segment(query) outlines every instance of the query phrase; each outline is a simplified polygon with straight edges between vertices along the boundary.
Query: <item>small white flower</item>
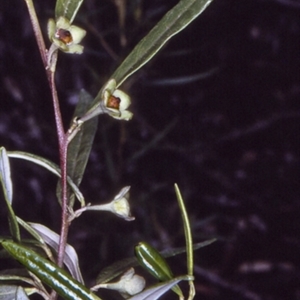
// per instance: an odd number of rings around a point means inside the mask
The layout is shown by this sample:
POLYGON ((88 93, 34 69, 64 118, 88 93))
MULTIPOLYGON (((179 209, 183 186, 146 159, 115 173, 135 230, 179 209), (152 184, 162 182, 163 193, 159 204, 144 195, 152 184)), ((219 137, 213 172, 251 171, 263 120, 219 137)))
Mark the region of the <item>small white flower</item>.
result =
POLYGON ((130 98, 127 94, 122 91, 118 89, 116 89, 116 82, 114 79, 110 79, 112 80, 109 80, 105 87, 104 86, 102 97, 104 105, 108 112, 108 114, 114 118, 118 119, 127 120, 127 121, 131 119, 133 115, 132 113, 126 110, 129 106, 131 103, 130 98))
POLYGON ((101 92, 100 97, 100 102, 89 110, 86 114, 78 119, 85 122, 94 117, 100 114, 104 114, 105 113, 116 119, 129 121, 132 118, 133 114, 129 111, 127 109, 131 103, 130 98, 127 94, 120 90, 116 88, 116 83, 115 79, 110 79, 104 87, 101 92))
POLYGON ((71 221, 75 218, 79 216, 85 211, 91 210, 104 211, 109 211, 122 218, 126 220, 127 221, 131 221, 135 220, 135 218, 131 216, 129 202, 128 203, 130 185, 125 187, 121 189, 121 190, 115 197, 112 201, 106 204, 96 205, 88 205, 79 209, 74 212, 70 212, 70 216, 69 221, 71 221))
POLYGON ((145 280, 144 278, 140 276, 135 274, 135 272, 133 268, 132 268, 125 272, 118 282, 101 284, 97 285, 91 289, 95 291, 99 289, 100 288, 104 288, 118 291, 120 293, 126 298, 133 295, 140 293, 145 287, 145 280))
POLYGON ((56 21, 52 19, 49 19, 48 24, 48 35, 51 42, 58 48, 64 52, 69 53, 81 54, 83 51, 83 46, 79 44, 83 38, 86 34, 86 31, 79 27, 72 25, 69 20, 64 17, 59 17, 56 21))

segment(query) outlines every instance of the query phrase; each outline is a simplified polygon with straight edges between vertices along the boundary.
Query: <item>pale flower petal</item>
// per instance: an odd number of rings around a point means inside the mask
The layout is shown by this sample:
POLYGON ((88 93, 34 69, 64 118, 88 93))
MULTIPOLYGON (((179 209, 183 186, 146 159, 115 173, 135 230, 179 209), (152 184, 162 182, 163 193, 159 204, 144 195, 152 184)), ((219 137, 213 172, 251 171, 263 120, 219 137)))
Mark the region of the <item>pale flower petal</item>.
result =
POLYGON ((51 41, 52 41, 53 38, 55 34, 56 28, 56 24, 54 20, 55 19, 49 19, 48 21, 47 28, 48 36, 51 41))
POLYGON ((117 216, 122 218, 126 220, 127 221, 131 221, 135 220, 135 218, 131 216, 129 202, 128 203, 130 185, 125 187, 121 189, 121 191, 113 198, 115 199, 110 202, 105 204, 95 205, 89 205, 81 208, 72 213, 69 220, 73 220, 75 218, 79 216, 84 212, 93 210, 94 211, 107 211, 111 212, 117 216))
POLYGON ((56 22, 56 28, 60 28, 62 29, 69 30, 70 26, 71 26, 70 21, 66 18, 61 16, 61 17, 58 18, 56 22))
POLYGON ((81 54, 82 54, 84 47, 81 45, 70 45, 66 51, 64 52, 68 53, 81 54))
POLYGON ((64 17, 59 17, 55 22, 52 18, 48 22, 48 35, 51 42, 58 48, 64 52, 69 53, 81 54, 83 51, 83 46, 79 45, 81 41, 86 34, 86 31, 77 26, 71 25, 70 21, 64 17))
POLYGON ((116 87, 116 83, 115 79, 110 79, 106 84, 103 89, 103 90, 104 96, 103 94, 101 95, 105 97, 102 97, 102 99, 105 99, 106 96, 107 98, 114 92, 116 87), (109 94, 106 94, 107 93, 109 94))
POLYGON ((130 98, 127 94, 120 90, 116 88, 116 83, 115 79, 110 79, 101 90, 101 101, 96 105, 89 110, 84 116, 80 118, 84 123, 93 117, 97 116, 97 115, 105 113, 116 119, 121 120, 125 120, 127 121, 131 119, 133 115, 132 113, 126 110, 131 103, 130 98))
POLYGON ((86 34, 86 31, 83 29, 79 27, 72 25, 71 27, 70 25, 69 31, 71 32, 73 39, 73 43, 75 44, 79 44, 86 34))
POLYGON ((125 186, 125 187, 121 189, 119 193, 114 197, 114 200, 121 198, 122 198, 128 195, 127 193, 129 192, 130 188, 130 186, 125 186))
POLYGON ((126 298, 128 298, 128 296, 132 296, 141 292, 145 287, 145 280, 142 276, 136 275, 134 270, 135 269, 131 268, 126 272, 125 272, 118 282, 99 284, 91 288, 91 290, 96 291, 100 288, 102 288, 114 290, 118 291, 120 294, 126 298))
POLYGON ((115 116, 111 115, 112 117, 116 119, 123 120, 127 121, 132 119, 133 115, 134 114, 128 111, 124 111, 120 113, 122 114, 118 116, 115 116))
POLYGON ((134 220, 135 218, 131 216, 129 203, 128 200, 129 196, 129 192, 130 186, 126 186, 128 187, 124 187, 114 199, 111 203, 112 203, 112 212, 116 214, 118 216, 125 219, 125 220, 130 221, 134 220))
POLYGON ((114 97, 121 99, 119 110, 122 111, 127 109, 131 103, 130 98, 127 94, 122 91, 117 89, 117 90, 114 91, 113 94, 114 97))
POLYGON ((107 110, 107 113, 112 117, 116 119, 129 120, 132 118, 133 114, 130 112, 126 110, 129 106, 131 104, 130 97, 124 92, 118 89, 115 89, 116 85, 116 80, 112 79, 107 82, 107 83, 104 88, 102 94, 102 98, 104 105, 104 106, 107 110))

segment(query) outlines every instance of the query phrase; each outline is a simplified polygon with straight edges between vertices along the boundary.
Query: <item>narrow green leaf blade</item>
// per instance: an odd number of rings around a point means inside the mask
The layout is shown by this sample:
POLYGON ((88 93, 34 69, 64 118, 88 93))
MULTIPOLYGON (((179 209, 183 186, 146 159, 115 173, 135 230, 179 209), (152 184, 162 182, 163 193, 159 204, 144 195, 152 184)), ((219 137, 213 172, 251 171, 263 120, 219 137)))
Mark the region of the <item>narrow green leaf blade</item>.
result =
POLYGON ((127 258, 120 260, 117 261, 111 265, 107 267, 103 268, 97 277, 96 282, 96 284, 105 283, 106 283, 112 280, 121 274, 126 270, 127 270, 131 267, 139 265, 138 264, 137 259, 134 257, 130 257, 132 258, 127 258))
MULTIPOLYGON (((65 250, 64 263, 67 267, 73 277, 74 278, 81 283, 84 284, 83 278, 80 269, 78 256, 75 250, 71 245, 67 244, 65 250)), ((45 243, 46 243, 57 252, 58 252, 60 236, 56 233, 51 230, 47 227, 43 225, 36 223, 29 223, 30 226, 41 236, 45 243)))
POLYGON ((52 288, 65 299, 74 300, 82 299, 83 300, 97 300, 101 299, 98 297, 87 288, 75 279, 68 273, 63 269, 28 248, 16 243, 9 241, 2 241, 1 244, 6 251, 16 260, 23 264, 27 270, 31 272, 39 278, 43 282, 48 285, 52 288))
POLYGON ((5 148, 1 146, 0 151, 0 179, 2 186, 4 194, 4 197, 7 205, 8 211, 8 215, 10 231, 11 234, 16 241, 20 241, 21 238, 20 235, 19 227, 17 222, 15 214, 12 207, 13 190, 12 185, 10 168, 9 159, 5 148))
POLYGON ((83 0, 57 0, 55 10, 55 15, 56 19, 62 16, 65 17, 72 23, 80 7, 83 2, 83 0))
POLYGON ((182 30, 192 22, 197 17, 201 14, 212 1, 213 0, 181 0, 178 4, 165 15, 149 33, 147 36, 142 39, 113 74, 111 77, 115 79, 117 83, 117 87, 121 85, 127 78, 139 69, 151 59, 163 46, 170 38, 182 30))
POLYGON ((190 276, 181 276, 173 279, 160 284, 158 284, 149 288, 138 294, 128 299, 131 300, 155 300, 162 296, 163 295, 168 291, 178 284, 180 281, 185 280, 191 280, 194 278, 190 276))
MULTIPOLYGON (((86 166, 91 150, 93 143, 98 124, 98 117, 96 117, 86 122, 82 125, 81 129, 73 139, 70 144, 68 148, 68 174, 72 179, 77 186, 79 186, 81 182, 86 166)), ((74 113, 74 117, 82 115, 87 112, 91 105, 93 100, 92 96, 84 90, 81 90, 79 96, 79 100, 74 113)))
MULTIPOLYGON (((72 140, 68 146, 67 167, 67 174, 78 187, 82 180, 90 154, 97 129, 98 123, 98 117, 94 117, 82 125, 80 130, 72 140)), ((91 95, 84 90, 81 90, 79 96, 79 100, 73 115, 73 119, 77 116, 84 115, 88 110, 91 106, 93 99, 91 95)), ((57 195, 60 199, 61 191, 61 184, 59 180, 57 188, 57 195)), ((70 196, 69 206, 73 208, 74 202, 74 197, 70 196)))
MULTIPOLYGON (((180 209, 183 222, 184 229, 186 242, 187 262, 187 269, 188 275, 193 276, 193 270, 194 266, 193 257, 193 246, 191 229, 189 220, 185 205, 182 197, 181 193, 177 184, 175 184, 175 190, 179 206, 180 209)), ((189 281, 190 290, 189 291, 189 299, 194 299, 195 293, 195 289, 193 281, 189 281)))
POLYGON ((13 192, 11 177, 10 167, 9 160, 6 150, 4 147, 1 147, 0 150, 0 178, 4 193, 5 197, 10 204, 12 204, 13 192))
POLYGON ((39 242, 39 246, 44 250, 48 258, 50 258, 53 262, 54 260, 52 253, 50 249, 47 245, 44 240, 29 224, 23 220, 21 218, 17 217, 17 220, 20 225, 30 234, 39 242))
MULTIPOLYGON (((43 167, 59 177, 61 177, 61 174, 60 169, 57 165, 50 161, 44 158, 30 153, 18 151, 10 151, 12 152, 8 152, 8 156, 12 158, 16 158, 26 160, 34 163, 43 167)), ((68 177, 67 180, 72 190, 78 199, 81 203, 81 207, 85 205, 85 200, 82 194, 78 188, 73 181, 72 181, 70 177, 68 177)))
POLYGON ((193 274, 193 245, 192 236, 189 219, 181 193, 177 184, 175 184, 175 189, 176 195, 181 213, 182 217, 185 235, 186 243, 187 260, 187 264, 188 274, 192 276, 193 274))
MULTIPOLYGON (((167 258, 168 257, 170 257, 178 255, 186 252, 186 247, 180 247, 178 248, 174 248, 162 251, 161 254, 162 255, 167 258)), ((209 245, 213 243, 218 240, 215 238, 212 239, 197 243, 193 245, 193 249, 194 251, 209 245)))
POLYGON ((25 291, 24 291, 23 287, 14 285, 1 285, 0 288, 0 299, 3 300, 29 300, 28 296, 27 296, 25 291))
MULTIPOLYGON (((96 284, 105 283, 106 283, 112 280, 121 274, 126 270, 132 267, 138 266, 139 264, 136 258, 137 257, 132 257, 116 261, 116 262, 102 269, 100 273, 98 275, 96 280, 96 284)), ((165 258, 175 256, 186 252, 186 247, 178 247, 180 248, 176 248, 165 250, 159 253, 165 258)), ((193 250, 197 250, 208 245, 209 245, 217 240, 218 239, 210 239, 193 245, 193 250)))
MULTIPOLYGON (((1 272, 0 274, 0 282, 3 281, 19 281, 24 282, 30 285, 34 286, 34 283, 32 279, 28 277, 21 276, 15 275, 3 275, 1 272)), ((1 295, 0 298, 1 300, 1 295)), ((13 270, 15 270, 14 268, 13 270)), ((27 273, 28 275, 28 272, 27 273)))

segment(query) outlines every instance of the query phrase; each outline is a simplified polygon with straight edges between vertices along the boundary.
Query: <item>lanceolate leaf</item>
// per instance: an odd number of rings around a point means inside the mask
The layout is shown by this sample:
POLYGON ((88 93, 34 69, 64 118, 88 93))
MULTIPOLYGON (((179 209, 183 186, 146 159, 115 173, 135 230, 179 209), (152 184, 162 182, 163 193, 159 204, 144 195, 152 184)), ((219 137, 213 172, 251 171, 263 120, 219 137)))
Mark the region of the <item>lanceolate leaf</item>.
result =
POLYGON ((10 204, 12 204, 13 192, 11 177, 10 166, 8 156, 6 151, 4 147, 1 147, 0 150, 0 177, 5 197, 10 204))
MULTIPOLYGON (((96 282, 97 284, 109 282, 121 274, 126 270, 132 267, 138 266, 139 264, 136 258, 134 257, 130 257, 132 258, 126 258, 118 261, 114 263, 109 266, 102 269, 100 273, 97 277, 96 282)), ((160 252, 162 256, 166 258, 181 254, 186 252, 186 247, 179 247, 181 248, 176 248, 165 250, 161 252, 160 252)), ((202 242, 193 245, 193 250, 197 250, 210 244, 216 241, 216 239, 213 239, 202 242)))
POLYGON ((21 300, 29 300, 29 299, 24 290, 22 287, 15 285, 1 285, 0 288, 0 299, 3 300, 16 300, 14 299, 21 300))
MULTIPOLYGON (((75 137, 71 142, 68 148, 68 174, 76 185, 79 186, 81 182, 86 166, 90 153, 93 143, 98 123, 98 118, 96 117, 86 122, 82 125, 80 130, 75 137)), ((93 100, 92 96, 85 91, 81 90, 79 97, 79 101, 77 105, 76 109, 74 113, 74 117, 82 115, 87 112, 90 107, 93 100)))
MULTIPOLYGON (((12 152, 8 152, 8 156, 13 158, 17 158, 33 162, 34 163, 43 167, 59 177, 61 177, 61 174, 60 169, 57 165, 46 159, 42 157, 25 152, 15 151, 10 151, 12 152)), ((81 202, 81 206, 85 206, 85 202, 84 198, 82 194, 79 190, 78 188, 71 179, 69 176, 67 179, 68 183, 79 201, 81 202)))
POLYGON ((48 258, 54 261, 54 259, 52 253, 50 249, 47 245, 42 237, 26 222, 21 219, 22 218, 17 217, 17 220, 20 225, 28 232, 39 242, 39 246, 44 250, 48 258))
MULTIPOLYGON (((0 282, 3 281, 21 281, 25 282, 30 285, 34 286, 34 283, 32 279, 31 278, 15 275, 4 275, 0 274, 0 282)), ((2 299, 1 297, 0 295, 0 299, 2 299)), ((1 296, 1 292, 0 294, 1 296)))
POLYGON ((7 205, 8 211, 8 215, 10 230, 11 234, 15 240, 20 241, 20 233, 18 224, 16 218, 15 214, 12 207, 12 197, 13 197, 11 176, 10 169, 9 159, 6 151, 5 148, 1 147, 0 150, 0 179, 2 186, 4 194, 4 197, 7 205))
POLYGON ((199 16, 212 1, 213 0, 181 0, 178 4, 165 15, 149 33, 148 35, 141 40, 129 55, 118 68, 111 77, 115 79, 117 83, 117 87, 121 85, 128 77, 139 69, 151 59, 163 46, 170 38, 182 30, 192 22, 195 18, 199 16))
MULTIPOLYGON (((71 245, 67 244, 66 246, 64 259, 64 263, 67 267, 71 274, 75 279, 83 284, 85 284, 84 283, 79 266, 79 263, 77 254, 75 250, 71 245)), ((40 224, 34 223, 29 223, 30 226, 42 237, 45 242, 57 252, 58 251, 59 243, 59 235, 54 232, 45 226, 40 224)))
MULTIPOLYGON (((77 186, 79 186, 82 180, 83 175, 86 168, 87 162, 90 154, 98 124, 98 117, 95 117, 86 122, 82 125, 80 130, 72 140, 68 146, 67 169, 68 175, 77 186)), ((93 98, 86 91, 82 90, 79 96, 79 100, 75 111, 73 117, 83 115, 87 112, 91 105, 93 98)), ((69 205, 72 207, 74 202, 72 198, 69 205)), ((60 182, 58 188, 58 195, 60 195, 60 182)))
POLYGON ((80 7, 83 2, 83 0, 57 0, 55 10, 55 15, 56 19, 60 17, 61 16, 65 17, 72 23, 80 7))
POLYGON ((180 276, 166 282, 156 285, 145 290, 139 294, 136 295, 128 299, 131 300, 155 300, 162 296, 163 295, 181 281, 184 280, 191 280, 194 278, 190 276, 180 276))
POLYGON ((98 297, 83 285, 76 280, 63 269, 55 265, 55 264, 44 258, 35 252, 19 244, 9 241, 2 241, 1 244, 10 255, 15 259, 25 266, 27 270, 31 272, 36 276, 43 282, 48 285, 52 288, 65 299, 74 300, 97 300, 101 299, 98 297))
POLYGON ((102 269, 100 274, 98 275, 96 280, 96 284, 105 283, 106 283, 112 280, 118 276, 131 267, 139 265, 138 264, 137 260, 134 256, 130 258, 126 258, 118 261, 109 266, 102 269))
POLYGON ((181 193, 177 184, 175 184, 175 190, 178 202, 182 217, 184 228, 186 243, 187 261, 188 275, 193 275, 193 247, 191 230, 188 216, 183 199, 181 193))
MULTIPOLYGON (((177 184, 175 184, 175 190, 178 202, 182 217, 185 235, 186 244, 187 260, 187 269, 188 275, 193 276, 193 270, 194 266, 193 259, 193 249, 192 236, 190 224, 188 216, 183 199, 181 193, 177 184)), ((189 299, 194 299, 195 293, 195 289, 193 281, 189 281, 190 288, 189 295, 189 299)))
MULTIPOLYGON (((168 264, 163 256, 154 248, 146 242, 140 242, 135 248, 135 253, 138 261, 141 266, 145 269, 153 276, 160 281, 166 281, 174 278, 173 274, 168 264)), ((183 296, 182 292, 178 285, 176 285, 172 288, 175 293, 177 293, 181 299, 183 296)))

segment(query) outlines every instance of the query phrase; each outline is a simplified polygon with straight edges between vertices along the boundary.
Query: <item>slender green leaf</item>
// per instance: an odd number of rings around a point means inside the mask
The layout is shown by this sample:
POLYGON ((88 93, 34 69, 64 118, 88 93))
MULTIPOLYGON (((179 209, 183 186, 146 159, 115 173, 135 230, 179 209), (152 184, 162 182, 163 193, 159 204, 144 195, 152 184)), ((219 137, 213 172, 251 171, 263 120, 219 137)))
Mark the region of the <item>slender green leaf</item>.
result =
MULTIPOLYGON (((135 248, 135 253, 139 264, 153 276, 160 281, 164 282, 174 278, 174 276, 167 262, 163 256, 152 246, 145 242, 140 242, 135 248)), ((172 289, 174 292, 178 294, 180 298, 184 298, 182 292, 179 286, 175 285, 172 289)))
MULTIPOLYGON (((180 209, 183 222, 185 235, 186 244, 187 260, 187 269, 188 275, 193 276, 193 270, 194 266, 193 259, 193 246, 191 230, 190 224, 188 216, 184 202, 178 186, 179 185, 175 184, 175 190, 179 206, 180 209)), ((190 290, 189 291, 189 296, 188 300, 194 299, 195 293, 195 289, 193 281, 189 281, 190 290)))
MULTIPOLYGON (((74 138, 69 145, 68 150, 68 174, 76 185, 79 186, 81 182, 92 147, 94 139, 98 124, 98 118, 96 117, 84 123, 81 127, 81 129, 74 138)), ((82 89, 79 96, 79 101, 73 116, 75 117, 77 116, 84 115, 85 111, 86 113, 90 107, 93 100, 92 96, 82 89)))
MULTIPOLYGON (((79 262, 77 254, 75 250, 71 245, 67 244, 65 249, 64 262, 71 274, 75 279, 83 284, 85 284, 84 283, 79 266, 79 262)), ((45 226, 40 224, 34 223, 29 223, 30 226, 41 236, 44 241, 45 242, 57 252, 59 252, 58 251, 60 236, 45 226)))
POLYGON ((55 10, 55 15, 56 19, 57 19, 62 16, 65 17, 72 23, 80 7, 83 2, 83 0, 57 0, 55 10))
POLYGON ((128 299, 131 300, 155 300, 162 296, 163 295, 168 291, 171 289, 181 281, 184 280, 193 280, 193 277, 189 276, 180 276, 168 281, 156 285, 151 287, 136 295, 128 299))
POLYGON ((21 237, 20 236, 20 232, 16 217, 12 207, 13 190, 12 185, 10 168, 9 159, 6 151, 4 147, 0 147, 0 179, 2 186, 4 194, 4 197, 7 205, 8 211, 8 216, 10 231, 11 234, 16 241, 20 241, 21 237))
POLYGON ((16 243, 9 241, 2 241, 1 244, 6 251, 16 260, 23 264, 27 270, 31 272, 36 276, 43 282, 48 285, 52 288, 59 294, 66 299, 73 300, 97 300, 101 299, 98 297, 87 288, 75 279, 63 269, 28 248, 16 243))
POLYGON ((118 276, 131 267, 139 265, 138 264, 137 259, 134 257, 130 257, 132 258, 127 258, 117 261, 111 265, 102 269, 96 280, 96 284, 105 283, 106 283, 112 280, 118 276))
POLYGON ((20 225, 28 232, 39 242, 39 246, 44 250, 48 258, 50 258, 53 262, 54 260, 51 250, 48 247, 44 240, 29 224, 21 219, 22 218, 17 217, 17 220, 20 225))
POLYGON ((29 300, 29 299, 24 290, 23 287, 15 285, 0 285, 0 299, 3 300, 29 300))
MULTIPOLYGON (((3 281, 21 281, 31 285, 34 286, 34 283, 32 279, 31 278, 15 275, 4 275, 0 274, 0 282, 3 281)), ((0 298, 1 300, 1 295, 0 298)))
POLYGON ((121 85, 126 79, 149 61, 163 46, 170 38, 182 30, 192 22, 197 17, 201 14, 212 1, 213 0, 182 0, 165 15, 149 33, 147 36, 142 39, 113 74, 111 78, 115 79, 117 83, 117 87, 121 85))
POLYGON ((175 184, 175 190, 180 209, 182 217, 184 228, 186 243, 187 260, 188 274, 189 275, 193 276, 193 246, 191 230, 187 212, 185 206, 184 202, 177 184, 175 184))
POLYGON ((9 159, 5 148, 1 146, 0 151, 0 177, 4 193, 5 196, 7 200, 10 204, 12 204, 13 194, 13 190, 12 185, 10 168, 9 159))
MULTIPOLYGON (((98 275, 96 281, 97 284, 104 283, 106 283, 112 280, 121 274, 126 270, 132 267, 138 266, 139 264, 136 258, 134 257, 129 257, 131 258, 127 258, 120 260, 119 260, 112 264, 102 269, 100 273, 98 275)), ((175 248, 162 251, 161 254, 164 258, 175 256, 186 252, 186 247, 178 247, 180 248, 175 248)), ((194 244, 193 247, 194 250, 197 250, 210 244, 216 241, 216 239, 211 239, 206 241, 194 244)))
MULTIPOLYGON (((54 174, 59 177, 61 177, 61 173, 60 169, 57 165, 46 159, 42 157, 25 152, 15 151, 10 151, 12 152, 8 152, 8 156, 12 158, 16 158, 25 160, 30 161, 45 168, 54 174)), ((85 201, 83 195, 75 184, 71 179, 69 176, 67 179, 70 186, 77 198, 80 202, 81 206, 85 206, 85 201)))
MULTIPOLYGON (((161 254, 165 257, 170 257, 178 255, 186 252, 186 247, 178 247, 180 248, 175 248, 162 251, 161 254)), ((197 243, 193 245, 193 249, 194 251, 209 245, 218 240, 215 238, 214 238, 212 239, 197 243)))
MULTIPOLYGON (((80 130, 72 140, 68 146, 67 169, 67 174, 78 187, 82 180, 90 154, 92 147, 98 123, 98 117, 95 117, 86 122, 82 125, 80 130)), ((84 115, 85 112, 87 112, 91 105, 93 98, 84 90, 82 90, 79 95, 79 100, 74 113, 73 118, 77 116, 84 115)), ((59 181, 57 189, 57 196, 60 197, 61 193, 61 184, 59 181)), ((74 201, 72 196, 70 196, 70 201, 69 206, 73 207, 74 201)))
POLYGON ((164 78, 152 80, 147 81, 146 84, 148 86, 161 86, 165 87, 170 86, 174 86, 178 87, 180 85, 184 85, 193 83, 207 78, 211 76, 216 74, 220 69, 219 67, 215 67, 203 73, 200 73, 191 75, 187 75, 176 77, 168 78, 164 78))

